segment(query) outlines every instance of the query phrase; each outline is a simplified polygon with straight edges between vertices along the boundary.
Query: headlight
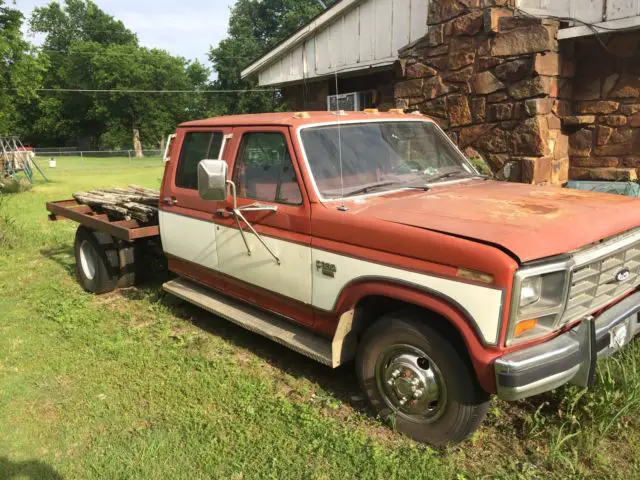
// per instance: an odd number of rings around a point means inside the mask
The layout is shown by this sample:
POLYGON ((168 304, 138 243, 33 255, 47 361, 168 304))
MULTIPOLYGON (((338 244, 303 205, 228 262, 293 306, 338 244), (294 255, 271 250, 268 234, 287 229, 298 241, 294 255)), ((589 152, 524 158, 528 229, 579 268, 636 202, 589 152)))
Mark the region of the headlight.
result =
POLYGON ((525 307, 539 301, 541 296, 542 286, 542 276, 533 277, 527 278, 522 282, 520 290, 520 307, 525 307))
POLYGON ((557 329, 565 306, 570 266, 569 262, 564 262, 537 267, 526 268, 517 272, 515 279, 511 313, 507 341, 507 345, 511 345, 543 336, 557 329))

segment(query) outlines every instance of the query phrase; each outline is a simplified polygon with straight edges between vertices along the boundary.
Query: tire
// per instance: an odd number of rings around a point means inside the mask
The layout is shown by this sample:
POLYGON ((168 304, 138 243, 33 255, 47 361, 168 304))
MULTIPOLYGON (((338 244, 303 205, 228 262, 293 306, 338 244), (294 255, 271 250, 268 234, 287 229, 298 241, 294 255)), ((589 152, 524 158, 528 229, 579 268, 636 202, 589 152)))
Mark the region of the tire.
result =
POLYGON ((400 432, 418 441, 437 447, 444 447, 462 442, 478 428, 486 416, 489 404, 489 396, 480 386, 471 365, 464 354, 459 353, 448 338, 433 328, 425 324, 415 312, 395 312, 381 318, 367 330, 359 346, 356 361, 357 375, 361 386, 371 406, 376 413, 400 432))
POLYGON ((101 294, 113 291, 117 285, 119 274, 119 262, 117 249, 112 237, 101 232, 93 231, 81 225, 76 232, 74 248, 76 263, 76 276, 83 289, 90 293, 101 294))

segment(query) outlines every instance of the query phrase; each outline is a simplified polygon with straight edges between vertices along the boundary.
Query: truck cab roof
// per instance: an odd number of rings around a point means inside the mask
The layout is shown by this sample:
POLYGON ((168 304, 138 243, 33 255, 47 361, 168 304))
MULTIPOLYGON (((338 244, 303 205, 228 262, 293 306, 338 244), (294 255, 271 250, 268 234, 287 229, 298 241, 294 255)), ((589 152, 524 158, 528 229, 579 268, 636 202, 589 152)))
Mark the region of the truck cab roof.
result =
POLYGON ((305 112, 282 112, 238 115, 214 117, 206 119, 186 122, 180 124, 179 128, 234 126, 282 126, 297 127, 310 124, 336 122, 338 119, 345 122, 364 121, 397 120, 410 120, 431 121, 428 117, 418 114, 405 114, 394 111, 386 112, 378 112, 372 109, 364 112, 342 112, 338 115, 334 112, 323 111, 305 112))

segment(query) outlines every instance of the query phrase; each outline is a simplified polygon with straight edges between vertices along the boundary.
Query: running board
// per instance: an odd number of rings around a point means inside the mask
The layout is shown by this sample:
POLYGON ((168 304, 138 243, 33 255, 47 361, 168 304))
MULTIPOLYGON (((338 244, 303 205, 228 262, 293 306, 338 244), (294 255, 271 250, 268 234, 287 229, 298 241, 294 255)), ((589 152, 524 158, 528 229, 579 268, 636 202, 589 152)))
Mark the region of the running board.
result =
POLYGON ((340 364, 340 360, 334 361, 332 354, 332 342, 313 333, 280 317, 235 300, 183 278, 178 278, 163 285, 164 290, 186 301, 202 308, 231 322, 253 332, 270 339, 321 363, 334 368, 340 364))

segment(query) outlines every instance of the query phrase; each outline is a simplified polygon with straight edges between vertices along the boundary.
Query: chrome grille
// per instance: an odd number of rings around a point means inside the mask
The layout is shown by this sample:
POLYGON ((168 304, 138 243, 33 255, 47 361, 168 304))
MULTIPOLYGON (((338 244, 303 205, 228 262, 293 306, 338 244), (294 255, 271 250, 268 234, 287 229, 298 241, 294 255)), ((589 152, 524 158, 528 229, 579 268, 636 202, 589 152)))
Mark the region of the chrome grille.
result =
POLYGON ((575 320, 606 305, 617 298, 632 290, 640 284, 640 244, 637 240, 637 231, 634 236, 628 235, 606 243, 575 256, 576 264, 573 271, 566 309, 562 318, 562 324, 575 320), (625 280, 621 282, 616 279, 616 275, 624 269, 630 270, 630 276, 625 280), (603 252, 599 257, 598 252, 603 252))

